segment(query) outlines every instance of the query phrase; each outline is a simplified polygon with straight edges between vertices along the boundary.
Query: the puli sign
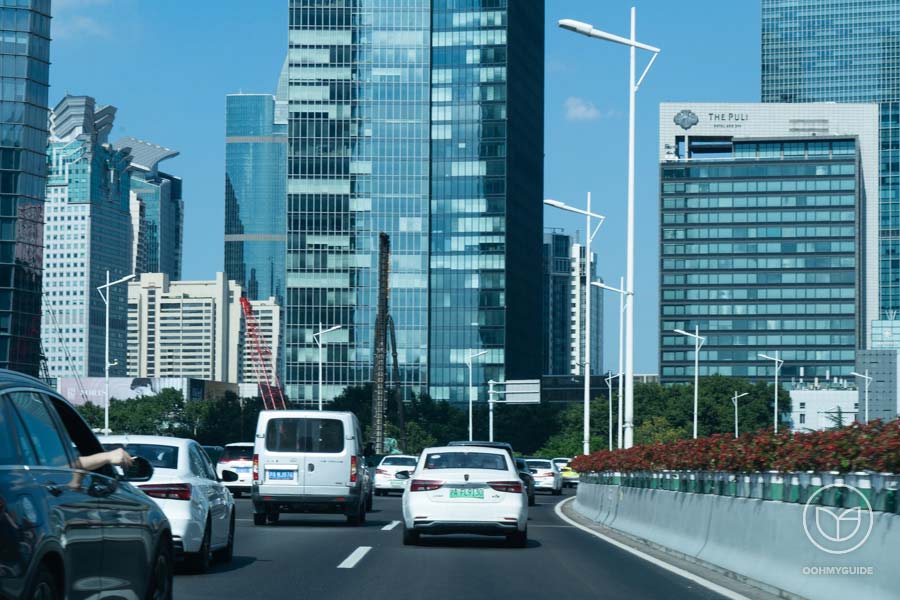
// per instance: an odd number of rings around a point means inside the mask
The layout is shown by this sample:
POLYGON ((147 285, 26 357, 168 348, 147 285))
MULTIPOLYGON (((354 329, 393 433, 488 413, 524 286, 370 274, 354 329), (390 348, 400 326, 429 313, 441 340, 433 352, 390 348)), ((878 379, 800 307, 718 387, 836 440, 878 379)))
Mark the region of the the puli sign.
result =
MULTIPOLYGON (((744 123, 749 121, 749 113, 743 112, 708 112, 704 114, 704 123, 714 129, 735 129, 743 127, 744 123)), ((685 109, 678 112, 673 119, 674 123, 683 129, 688 130, 699 123, 701 119, 691 110, 685 109)))

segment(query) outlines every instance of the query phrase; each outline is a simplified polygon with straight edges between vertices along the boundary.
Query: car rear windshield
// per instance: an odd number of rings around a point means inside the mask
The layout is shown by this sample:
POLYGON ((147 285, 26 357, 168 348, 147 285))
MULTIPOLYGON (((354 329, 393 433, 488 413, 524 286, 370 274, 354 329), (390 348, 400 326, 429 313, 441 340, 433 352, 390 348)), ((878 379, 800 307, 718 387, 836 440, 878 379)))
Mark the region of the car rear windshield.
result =
POLYGON ((381 464, 384 466, 415 466, 417 463, 417 459, 410 457, 385 457, 381 464))
POLYGON ((529 467, 537 469, 551 469, 553 464, 548 460, 527 460, 529 467))
POLYGON ((304 418, 276 418, 269 421, 266 430, 266 449, 273 452, 302 452, 325 453, 341 453, 344 449, 344 427, 342 421, 334 419, 304 418))
POLYGON ((150 462, 154 468, 176 469, 178 462, 179 448, 175 446, 158 445, 150 444, 135 444, 107 443, 102 445, 108 450, 123 448, 133 457, 139 456, 144 458, 150 462))
POLYGON ((252 446, 226 446, 219 460, 228 460, 243 459, 252 460, 254 450, 252 446))
POLYGON ((507 462, 504 455, 500 454, 473 452, 442 452, 440 453, 429 453, 426 458, 424 469, 483 469, 504 471, 508 469, 507 462))

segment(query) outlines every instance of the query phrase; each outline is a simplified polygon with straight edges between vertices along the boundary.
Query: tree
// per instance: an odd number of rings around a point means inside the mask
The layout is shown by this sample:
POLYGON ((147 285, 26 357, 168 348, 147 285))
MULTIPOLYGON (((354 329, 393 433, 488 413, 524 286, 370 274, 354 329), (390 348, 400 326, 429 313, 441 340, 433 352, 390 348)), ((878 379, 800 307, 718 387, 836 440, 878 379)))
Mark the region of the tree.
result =
POLYGON ((635 443, 639 445, 643 445, 659 443, 668 443, 689 437, 688 431, 683 427, 673 427, 664 416, 652 416, 645 420, 635 429, 635 443))

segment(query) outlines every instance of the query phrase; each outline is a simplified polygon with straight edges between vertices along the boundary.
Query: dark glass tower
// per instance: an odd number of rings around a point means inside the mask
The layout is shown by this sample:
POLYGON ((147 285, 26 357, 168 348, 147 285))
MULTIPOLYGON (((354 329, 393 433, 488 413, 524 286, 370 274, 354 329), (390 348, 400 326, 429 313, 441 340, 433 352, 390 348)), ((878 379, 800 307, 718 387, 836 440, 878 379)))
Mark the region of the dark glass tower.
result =
POLYGON ((50 0, 0 0, 0 55, 2 87, 0 102, 0 230, 0 367, 13 369, 38 376, 41 355, 40 340, 44 204, 48 111, 48 84, 50 29, 50 0))

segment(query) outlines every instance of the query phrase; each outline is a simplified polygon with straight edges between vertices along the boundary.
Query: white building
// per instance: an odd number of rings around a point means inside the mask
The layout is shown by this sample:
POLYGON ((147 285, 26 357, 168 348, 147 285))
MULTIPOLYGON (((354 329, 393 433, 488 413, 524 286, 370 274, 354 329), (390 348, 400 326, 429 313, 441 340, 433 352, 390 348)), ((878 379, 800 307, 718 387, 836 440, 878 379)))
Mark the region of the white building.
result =
MULTIPOLYGON (((280 341, 281 322, 280 317, 281 313, 280 308, 274 297, 264 301, 250 301, 256 319, 257 333, 261 340, 264 340, 271 354, 271 370, 269 374, 270 380, 275 374, 280 357, 278 352, 280 341)), ((260 382, 253 358, 258 351, 253 339, 249 334, 247 323, 244 321, 241 331, 241 348, 242 356, 239 365, 238 381, 243 384, 251 383, 256 384, 260 382)), ((263 361, 269 362, 266 356, 263 361)))
MULTIPOLYGON (((576 375, 583 375, 583 369, 585 350, 584 328, 583 321, 585 317, 585 293, 584 289, 586 265, 584 245, 573 243, 571 247, 571 275, 570 330, 571 358, 570 373, 576 375)), ((591 285, 591 320, 590 324, 591 334, 591 349, 590 358, 592 375, 600 374, 603 368, 602 363, 602 321, 603 299, 599 288, 591 285)), ((596 276, 596 254, 592 252, 592 275, 591 280, 599 280, 596 276)))
POLYGON ((791 414, 792 430, 797 431, 822 430, 839 426, 846 426, 856 420, 858 409, 858 390, 849 387, 845 389, 795 389, 790 391, 792 413, 791 414))

